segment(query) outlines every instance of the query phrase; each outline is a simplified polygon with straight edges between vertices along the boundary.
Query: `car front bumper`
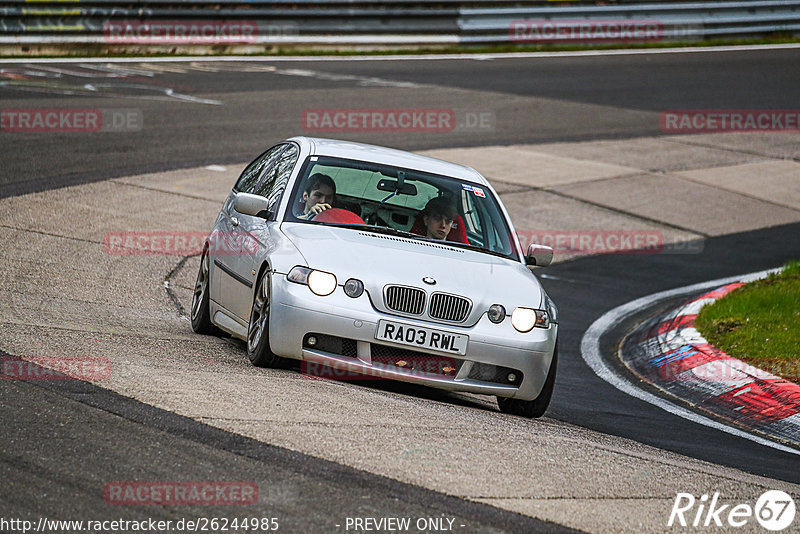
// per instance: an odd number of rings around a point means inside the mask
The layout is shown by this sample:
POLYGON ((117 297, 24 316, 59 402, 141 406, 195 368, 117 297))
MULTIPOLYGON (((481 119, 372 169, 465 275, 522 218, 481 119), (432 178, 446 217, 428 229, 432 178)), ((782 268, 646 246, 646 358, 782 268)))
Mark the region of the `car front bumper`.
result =
POLYGON ((345 372, 334 376, 351 376, 355 374, 368 377, 384 378, 420 384, 442 389, 532 400, 538 396, 545 382, 551 363, 557 335, 557 324, 551 324, 549 328, 535 328, 527 333, 520 333, 513 328, 509 316, 499 324, 492 324, 485 315, 472 327, 464 327, 391 315, 375 310, 366 291, 358 298, 349 298, 339 285, 331 295, 323 297, 313 294, 307 286, 289 282, 284 275, 275 273, 272 278, 272 296, 270 314, 270 345, 273 352, 279 356, 303 360, 314 365, 326 365, 345 372), (414 346, 375 339, 377 326, 381 318, 411 326, 437 329, 470 336, 465 356, 424 350, 414 346), (389 366, 372 360, 372 345, 376 343, 383 346, 423 353, 432 357, 441 356, 463 360, 455 376, 444 376, 439 374, 389 366), (355 341, 357 349, 354 355, 348 356, 304 346, 303 341, 308 334, 320 334, 355 341), (517 385, 477 379, 470 376, 472 368, 480 363, 514 370, 522 373, 522 380, 517 385))

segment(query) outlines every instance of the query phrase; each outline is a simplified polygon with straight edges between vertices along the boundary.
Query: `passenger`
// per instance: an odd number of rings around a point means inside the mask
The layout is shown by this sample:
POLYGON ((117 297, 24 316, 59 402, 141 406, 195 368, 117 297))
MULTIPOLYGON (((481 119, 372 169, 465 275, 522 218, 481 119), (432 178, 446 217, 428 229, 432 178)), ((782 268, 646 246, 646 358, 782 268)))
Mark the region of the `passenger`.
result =
POLYGON ((330 176, 320 173, 310 175, 302 195, 302 213, 297 213, 296 216, 301 219, 310 219, 327 209, 331 208, 335 201, 336 188, 336 184, 330 176))
POLYGON ((430 200, 426 205, 422 212, 424 225, 426 230, 426 237, 441 240, 445 240, 451 230, 458 215, 455 205, 449 200, 443 197, 437 197, 430 200))

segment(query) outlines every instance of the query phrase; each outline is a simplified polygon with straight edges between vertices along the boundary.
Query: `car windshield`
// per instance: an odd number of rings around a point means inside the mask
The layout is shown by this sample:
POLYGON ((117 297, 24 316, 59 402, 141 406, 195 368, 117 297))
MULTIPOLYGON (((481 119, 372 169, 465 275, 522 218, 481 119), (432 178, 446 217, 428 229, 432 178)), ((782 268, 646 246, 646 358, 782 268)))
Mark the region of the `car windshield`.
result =
POLYGON ((433 240, 515 259, 509 227, 494 195, 481 185, 454 178, 374 163, 319 156, 311 156, 305 163, 303 171, 294 192, 285 220, 313 224, 359 227, 364 230, 396 234, 411 238, 433 240))

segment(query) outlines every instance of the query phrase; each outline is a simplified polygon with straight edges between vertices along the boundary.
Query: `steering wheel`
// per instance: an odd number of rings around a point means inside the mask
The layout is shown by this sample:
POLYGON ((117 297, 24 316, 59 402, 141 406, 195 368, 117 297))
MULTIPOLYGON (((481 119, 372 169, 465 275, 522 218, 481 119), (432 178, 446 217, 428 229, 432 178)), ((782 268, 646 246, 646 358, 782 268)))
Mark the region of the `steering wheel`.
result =
POLYGON ((348 224, 359 224, 363 225, 366 224, 360 217, 351 211, 339 208, 329 208, 310 218, 310 220, 321 222, 348 224))

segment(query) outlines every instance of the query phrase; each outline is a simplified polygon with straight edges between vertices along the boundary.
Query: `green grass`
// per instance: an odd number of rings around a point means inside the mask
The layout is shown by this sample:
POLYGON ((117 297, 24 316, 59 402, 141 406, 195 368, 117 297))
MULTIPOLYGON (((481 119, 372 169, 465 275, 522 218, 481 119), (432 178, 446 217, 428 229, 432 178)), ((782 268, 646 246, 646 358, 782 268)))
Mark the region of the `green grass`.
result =
POLYGON ((734 290, 725 297, 702 309, 695 323, 696 327, 708 341, 728 354, 793 382, 800 383, 800 260, 788 263, 782 271, 734 290))

